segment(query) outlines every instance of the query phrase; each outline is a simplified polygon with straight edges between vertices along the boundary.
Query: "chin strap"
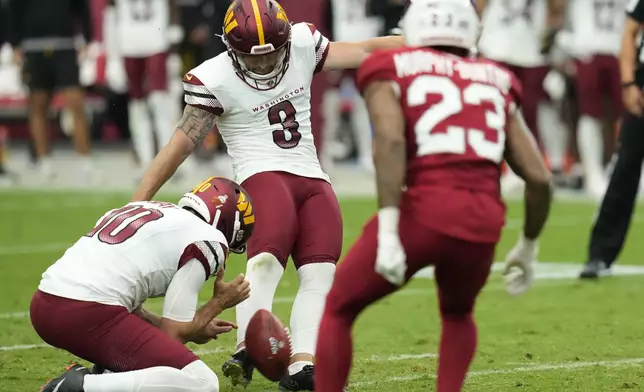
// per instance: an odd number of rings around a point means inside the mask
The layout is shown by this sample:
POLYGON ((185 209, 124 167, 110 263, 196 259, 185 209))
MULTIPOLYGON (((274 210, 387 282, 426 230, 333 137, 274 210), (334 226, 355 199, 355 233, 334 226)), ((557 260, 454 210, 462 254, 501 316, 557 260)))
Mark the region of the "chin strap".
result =
POLYGON ((236 211, 235 214, 234 224, 233 229, 232 236, 230 240, 229 248, 231 252, 238 254, 243 253, 245 252, 246 248, 245 244, 239 247, 233 247, 232 245, 235 241, 236 243, 236 238, 241 228, 240 213, 239 211, 236 211))

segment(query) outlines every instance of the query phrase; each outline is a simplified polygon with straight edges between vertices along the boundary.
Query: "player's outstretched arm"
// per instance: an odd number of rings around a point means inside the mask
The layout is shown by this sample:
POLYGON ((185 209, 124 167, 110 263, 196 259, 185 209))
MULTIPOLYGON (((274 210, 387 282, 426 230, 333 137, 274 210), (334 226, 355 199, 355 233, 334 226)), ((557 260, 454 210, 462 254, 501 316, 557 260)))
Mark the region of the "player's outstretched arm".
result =
POLYGON ((353 69, 358 68, 365 58, 374 51, 378 50, 393 49, 404 46, 404 39, 400 36, 386 36, 374 38, 359 42, 331 42, 329 45, 329 51, 326 59, 324 63, 323 70, 343 69, 353 69))
POLYGON ((132 201, 150 200, 175 172, 178 168, 203 140, 211 130, 216 122, 217 116, 207 111, 188 104, 184 110, 182 119, 181 119, 173 136, 166 146, 161 149, 147 170, 137 189, 132 198, 132 201))
POLYGON ((511 117, 507 130, 507 145, 505 158, 512 170, 526 182, 525 195, 525 211, 524 234, 527 239, 534 240, 539 236, 545 224, 549 213, 552 195, 551 174, 547 167, 544 159, 538 148, 537 144, 524 121, 521 113, 518 109, 511 117))

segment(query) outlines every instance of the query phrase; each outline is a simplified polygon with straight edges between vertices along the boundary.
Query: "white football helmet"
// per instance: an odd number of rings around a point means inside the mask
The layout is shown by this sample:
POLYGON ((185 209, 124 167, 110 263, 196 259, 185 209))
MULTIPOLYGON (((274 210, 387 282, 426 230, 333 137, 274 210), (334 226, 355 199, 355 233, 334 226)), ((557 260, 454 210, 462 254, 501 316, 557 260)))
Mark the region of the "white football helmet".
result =
POLYGON ((412 0, 400 23, 406 45, 411 47, 444 46, 458 47, 470 50, 476 46, 480 36, 481 24, 472 0, 412 0))

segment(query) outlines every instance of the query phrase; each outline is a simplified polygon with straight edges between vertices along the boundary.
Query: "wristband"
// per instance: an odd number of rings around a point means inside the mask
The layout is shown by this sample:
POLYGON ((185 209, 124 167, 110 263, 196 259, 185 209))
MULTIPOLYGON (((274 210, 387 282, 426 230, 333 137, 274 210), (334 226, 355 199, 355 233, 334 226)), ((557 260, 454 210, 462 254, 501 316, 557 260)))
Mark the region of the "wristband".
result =
POLYGON ((399 218, 400 212, 398 207, 388 206, 380 209, 378 213, 378 232, 384 234, 398 234, 398 228, 399 218))

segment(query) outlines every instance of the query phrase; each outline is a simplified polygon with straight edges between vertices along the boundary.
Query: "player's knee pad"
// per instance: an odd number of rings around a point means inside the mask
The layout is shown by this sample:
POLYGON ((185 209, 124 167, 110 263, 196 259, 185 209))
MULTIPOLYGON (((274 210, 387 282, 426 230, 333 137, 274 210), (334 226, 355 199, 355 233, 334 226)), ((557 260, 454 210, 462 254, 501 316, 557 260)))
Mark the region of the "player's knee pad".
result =
POLYGON ((202 360, 196 360, 183 368, 181 372, 187 373, 192 378, 198 382, 199 386, 194 392, 219 392, 219 381, 217 376, 202 360))
POLYGON ((246 278, 251 282, 251 286, 258 284, 272 286, 276 287, 284 272, 284 268, 276 256, 267 252, 263 252, 249 259, 247 263, 246 278))

